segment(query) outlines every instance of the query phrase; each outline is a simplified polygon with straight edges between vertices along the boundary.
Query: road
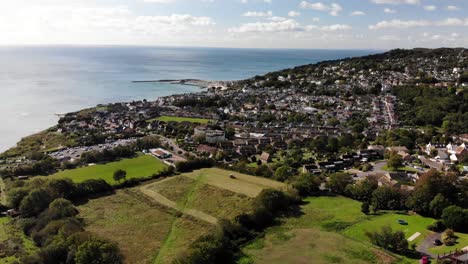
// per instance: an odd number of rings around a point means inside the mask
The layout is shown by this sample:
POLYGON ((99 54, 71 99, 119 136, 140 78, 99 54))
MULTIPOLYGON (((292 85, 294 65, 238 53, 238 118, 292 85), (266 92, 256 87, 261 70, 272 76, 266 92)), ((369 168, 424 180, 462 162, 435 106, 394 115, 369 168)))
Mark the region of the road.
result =
POLYGON ((417 251, 421 253, 429 256, 432 258, 436 258, 437 256, 438 255, 429 252, 429 248, 434 247, 433 242, 437 239, 441 240, 441 233, 434 233, 426 238, 424 241, 422 241, 416 249, 417 251))

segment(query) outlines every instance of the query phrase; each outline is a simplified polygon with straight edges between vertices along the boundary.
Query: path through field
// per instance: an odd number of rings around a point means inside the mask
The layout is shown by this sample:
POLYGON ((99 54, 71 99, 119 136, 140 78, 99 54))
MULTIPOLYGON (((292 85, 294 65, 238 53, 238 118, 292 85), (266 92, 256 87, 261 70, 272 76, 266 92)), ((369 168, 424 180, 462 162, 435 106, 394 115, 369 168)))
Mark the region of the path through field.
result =
MULTIPOLYGON (((189 199, 187 199, 183 204, 183 206, 178 205, 177 203, 166 198, 166 197, 151 189, 153 185, 147 185, 140 188, 141 192, 155 200, 157 202, 167 207, 171 208, 180 212, 184 214, 189 215, 196 218, 209 223, 216 225, 218 221, 218 219, 212 216, 198 210, 192 209, 187 208, 189 199)), ((159 184, 167 180, 171 180, 171 177, 162 181, 155 183, 159 184)), ((191 192, 198 187, 197 186, 193 186, 191 192)), ((190 197, 190 193, 186 197, 189 198, 190 197)), ((193 185, 197 185, 196 183, 193 185)))

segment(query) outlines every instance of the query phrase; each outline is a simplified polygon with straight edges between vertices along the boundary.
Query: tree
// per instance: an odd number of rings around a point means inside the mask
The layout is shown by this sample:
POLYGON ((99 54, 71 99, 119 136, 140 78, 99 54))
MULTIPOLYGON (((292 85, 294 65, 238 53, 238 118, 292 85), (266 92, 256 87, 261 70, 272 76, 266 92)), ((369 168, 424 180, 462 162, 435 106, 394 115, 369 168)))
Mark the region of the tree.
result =
POLYGON ((353 179, 352 176, 346 173, 336 173, 331 175, 330 175, 327 183, 327 187, 333 192, 337 194, 342 194, 346 191, 345 190, 348 185, 353 183, 353 179))
POLYGON ((119 251, 118 247, 114 244, 105 241, 99 240, 91 240, 85 242, 79 246, 75 256, 75 260, 76 264, 118 264, 122 263, 122 258, 119 251))
POLYGON ((405 200, 403 194, 397 189, 387 186, 383 186, 376 189, 372 194, 371 204, 374 210, 398 210, 404 208, 405 200))
POLYGON ((408 249, 408 242, 403 232, 399 231, 393 232, 390 226, 383 226, 381 231, 373 232, 366 232, 366 236, 368 236, 372 243, 378 246, 396 253, 400 253, 408 249))
POLYGON ((274 174, 274 179, 280 181, 284 181, 288 179, 291 174, 291 168, 288 166, 284 165, 276 169, 275 173, 274 174))
POLYGON ((370 211, 370 207, 368 202, 363 202, 361 206, 361 212, 367 215, 367 213, 368 215, 370 211))
POLYGON ((116 171, 115 170, 113 177, 114 180, 118 182, 119 182, 126 179, 127 173, 126 171, 120 169, 116 171))
POLYGON ((394 170, 398 170, 403 164, 403 162, 402 158, 399 154, 395 153, 391 153, 387 163, 388 167, 394 170))
POLYGON ((349 185, 346 191, 352 198, 361 201, 370 201, 373 191, 378 188, 378 183, 375 179, 369 178, 367 178, 361 181, 360 181, 353 185, 349 185))
POLYGON ((430 201, 429 208, 432 213, 432 215, 438 218, 442 215, 443 210, 450 205, 450 202, 441 194, 437 194, 431 202, 430 201))
POLYGON ((460 192, 456 189, 457 176, 449 174, 445 175, 433 169, 420 176, 420 178, 416 184, 415 189, 412 193, 407 202, 408 207, 420 214, 427 215, 432 215, 433 211, 431 209, 430 203, 439 193, 451 204, 455 204, 456 200, 460 200, 457 194, 460 192))
POLYGON ((49 194, 43 189, 37 189, 39 190, 34 190, 27 195, 21 202, 19 209, 20 209, 21 214, 27 217, 34 216, 38 215, 40 213, 49 206, 50 201, 51 203, 51 198, 49 194))
POLYGON ((312 195, 317 192, 319 191, 319 189, 321 182, 320 178, 313 175, 309 173, 301 173, 293 179, 292 184, 293 187, 298 191, 299 195, 303 197, 312 195))
POLYGON ((468 210, 457 206, 452 205, 444 209, 441 217, 444 223, 447 227, 460 232, 464 232, 468 230, 468 210))

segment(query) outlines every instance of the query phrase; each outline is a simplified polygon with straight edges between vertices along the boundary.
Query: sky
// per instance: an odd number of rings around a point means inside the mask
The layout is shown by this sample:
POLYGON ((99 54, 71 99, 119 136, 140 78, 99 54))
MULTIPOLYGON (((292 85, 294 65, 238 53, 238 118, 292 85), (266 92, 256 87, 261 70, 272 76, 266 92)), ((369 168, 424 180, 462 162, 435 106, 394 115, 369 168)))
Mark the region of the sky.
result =
POLYGON ((468 0, 323 0, 319 1, 287 0, 2 0, 0 11, 0 45, 38 45, 58 44, 81 45, 132 45, 251 48, 298 48, 321 49, 380 49, 426 47, 468 47, 468 0))

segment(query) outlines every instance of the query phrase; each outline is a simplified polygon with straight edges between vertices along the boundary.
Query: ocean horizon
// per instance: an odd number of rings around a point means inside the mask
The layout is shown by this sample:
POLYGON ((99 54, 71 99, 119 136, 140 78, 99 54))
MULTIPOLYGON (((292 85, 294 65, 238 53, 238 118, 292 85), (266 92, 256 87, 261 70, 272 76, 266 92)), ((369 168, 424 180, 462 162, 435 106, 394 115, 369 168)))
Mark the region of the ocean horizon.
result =
POLYGON ((4 124, 0 128, 0 153, 13 146, 22 138, 41 131, 56 124, 58 119, 56 115, 91 107, 99 104, 147 99, 154 100, 158 97, 184 93, 191 93, 200 91, 199 87, 161 83, 133 83, 133 81, 165 79, 240 80, 273 71, 322 61, 367 55, 382 52, 375 50, 274 49, 248 49, 226 48, 125 46, 72 46, 55 45, 51 46, 0 46, 0 117, 4 124))

